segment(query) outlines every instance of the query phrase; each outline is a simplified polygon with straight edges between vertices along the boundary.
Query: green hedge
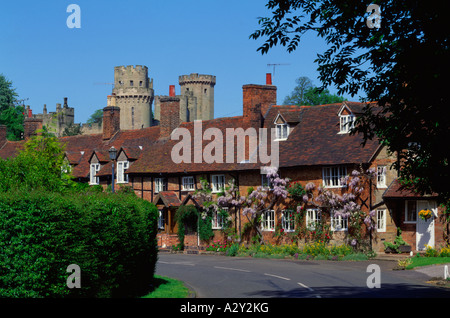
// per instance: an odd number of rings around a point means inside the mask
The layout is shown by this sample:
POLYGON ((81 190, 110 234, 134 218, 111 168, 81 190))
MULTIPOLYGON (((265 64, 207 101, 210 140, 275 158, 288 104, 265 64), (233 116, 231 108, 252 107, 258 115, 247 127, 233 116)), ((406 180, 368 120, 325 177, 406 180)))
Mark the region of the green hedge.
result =
POLYGON ((61 194, 44 191, 36 191, 29 193, 0 193, 0 297, 132 297, 145 294, 153 277, 157 255, 156 237, 157 225, 157 211, 154 205, 129 194, 83 193, 71 193, 61 194), (81 271, 81 288, 68 288, 66 282, 71 273, 66 272, 69 264, 77 264, 81 271))

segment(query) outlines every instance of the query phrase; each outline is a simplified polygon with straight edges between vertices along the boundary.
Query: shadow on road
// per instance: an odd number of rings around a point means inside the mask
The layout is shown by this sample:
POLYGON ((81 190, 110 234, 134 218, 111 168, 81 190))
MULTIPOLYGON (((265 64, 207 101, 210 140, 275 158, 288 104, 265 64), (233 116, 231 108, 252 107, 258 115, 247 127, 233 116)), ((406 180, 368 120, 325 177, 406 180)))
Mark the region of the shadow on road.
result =
POLYGON ((290 290, 271 291, 263 290, 248 293, 248 297, 288 298, 316 298, 318 295, 321 298, 450 298, 450 289, 423 285, 399 284, 382 284, 380 288, 373 288, 350 286, 338 286, 314 287, 312 291, 301 287, 290 290))

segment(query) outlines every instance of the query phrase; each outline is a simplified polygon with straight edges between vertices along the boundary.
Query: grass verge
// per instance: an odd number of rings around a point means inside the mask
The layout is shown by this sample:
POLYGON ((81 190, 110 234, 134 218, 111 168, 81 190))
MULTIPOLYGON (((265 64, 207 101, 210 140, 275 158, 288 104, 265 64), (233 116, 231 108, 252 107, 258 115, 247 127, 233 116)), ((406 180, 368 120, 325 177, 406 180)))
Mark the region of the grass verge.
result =
POLYGON ((155 275, 152 286, 152 290, 146 295, 141 298, 187 298, 190 294, 190 290, 185 286, 183 282, 169 277, 155 275))
POLYGON ((416 267, 432 265, 439 264, 450 263, 450 257, 412 257, 411 259, 412 263, 407 266, 406 269, 412 269, 416 267))

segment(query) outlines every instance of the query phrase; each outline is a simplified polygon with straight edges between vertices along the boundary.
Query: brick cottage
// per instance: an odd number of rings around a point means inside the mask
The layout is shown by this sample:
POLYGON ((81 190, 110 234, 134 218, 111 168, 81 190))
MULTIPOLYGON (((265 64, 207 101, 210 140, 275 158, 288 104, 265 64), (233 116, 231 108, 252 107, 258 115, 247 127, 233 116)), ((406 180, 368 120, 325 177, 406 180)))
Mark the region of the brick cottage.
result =
MULTIPOLYGON (((385 250, 382 242, 393 242, 400 228, 404 239, 414 251, 421 251, 428 245, 438 247, 444 244, 444 229, 441 209, 436 195, 421 196, 401 189, 396 171, 390 168, 396 159, 396 153, 390 153, 376 141, 369 141, 362 147, 362 136, 349 134, 349 129, 366 104, 346 101, 341 103, 313 106, 276 105, 277 88, 272 84, 268 73, 265 85, 243 85, 243 115, 239 116, 187 122, 180 121, 180 96, 176 96, 171 88, 169 96, 159 96, 159 125, 129 130, 121 130, 121 107, 116 106, 116 95, 108 96, 108 104, 103 110, 103 133, 62 137, 58 138, 65 146, 65 160, 72 166, 72 174, 77 181, 107 187, 114 183, 116 190, 127 185, 140 197, 154 203, 160 211, 158 245, 165 248, 178 244, 176 212, 180 206, 193 205, 198 209, 202 209, 202 203, 195 199, 194 192, 200 188, 200 179, 208 180, 216 197, 230 179, 234 180, 240 192, 244 194, 251 188, 268 185, 260 158, 255 161, 251 160, 255 152, 249 145, 249 135, 240 140, 234 138, 233 160, 226 160, 230 150, 225 143, 215 149, 213 162, 195 160, 195 154, 208 152, 211 146, 211 138, 201 138, 196 141, 194 136, 199 133, 204 137, 208 130, 224 136, 231 131, 266 128, 276 132, 270 142, 269 151, 278 148, 278 164, 280 176, 305 186, 309 183, 326 188, 341 194, 348 190, 341 185, 341 179, 356 169, 375 169, 377 176, 364 191, 360 204, 365 214, 375 210, 374 218, 376 226, 371 239, 372 248, 378 252, 385 250), (192 153, 183 153, 184 162, 173 162, 173 150, 178 148, 183 134, 192 137, 188 141, 192 153), (433 217, 426 221, 418 217, 418 211, 430 208, 433 217), (112 163, 108 153, 112 146, 118 151, 116 162, 112 163), (111 180, 111 164, 115 167, 115 179, 111 180), (239 149, 243 151, 244 161, 236 155, 239 149)), ((270 210, 264 213, 262 228, 265 241, 273 243, 283 242, 277 234, 279 229, 284 233, 292 233, 296 230, 287 213, 291 203, 289 198, 280 201, 270 210)), ((348 243, 347 221, 333 215, 333 211, 320 211, 320 207, 305 205, 306 225, 320 219, 331 225, 331 243, 348 243)), ((6 140, 6 126, 0 126, 0 158, 14 157, 20 149, 24 141, 15 142, 6 140)), ((232 229, 246 243, 252 238, 245 235, 246 216, 239 210, 232 214, 232 229)), ((24 140, 33 135, 43 124, 38 119, 26 118, 24 140)), ((208 242, 201 241, 196 233, 186 234, 185 245, 189 248, 205 246, 208 242)), ((213 219, 214 240, 225 240, 221 219, 216 215, 213 219)))

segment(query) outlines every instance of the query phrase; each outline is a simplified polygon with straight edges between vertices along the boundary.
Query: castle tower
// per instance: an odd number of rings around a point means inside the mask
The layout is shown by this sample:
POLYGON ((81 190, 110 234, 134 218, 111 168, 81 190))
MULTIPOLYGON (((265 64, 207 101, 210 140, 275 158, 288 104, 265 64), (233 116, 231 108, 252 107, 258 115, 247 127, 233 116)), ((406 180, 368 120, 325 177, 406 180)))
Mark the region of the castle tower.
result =
POLYGON ((195 109, 188 109, 190 116, 189 121, 198 120, 208 120, 214 118, 214 87, 216 83, 216 77, 212 75, 207 75, 195 73, 191 73, 190 75, 183 75, 179 76, 180 94, 186 96, 193 95, 196 99, 196 105, 195 109), (195 118, 192 116, 195 112, 195 118))
POLYGON ((114 87, 113 92, 116 97, 116 104, 120 109, 120 129, 124 130, 137 129, 148 127, 151 125, 151 110, 154 97, 153 84, 153 79, 149 79, 148 74, 148 67, 139 65, 134 66, 130 65, 128 66, 117 66, 114 70, 114 87))

